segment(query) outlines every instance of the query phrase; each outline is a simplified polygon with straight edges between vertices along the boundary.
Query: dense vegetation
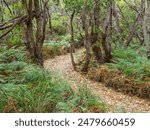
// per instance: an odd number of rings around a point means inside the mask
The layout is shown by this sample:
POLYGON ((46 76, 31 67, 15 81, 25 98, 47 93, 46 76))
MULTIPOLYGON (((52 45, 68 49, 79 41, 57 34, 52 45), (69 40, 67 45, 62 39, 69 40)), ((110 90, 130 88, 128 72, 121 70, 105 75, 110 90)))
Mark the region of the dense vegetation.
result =
POLYGON ((124 94, 135 95, 142 98, 150 99, 150 37, 149 33, 150 25, 150 4, 149 0, 67 0, 1 0, 0 3, 0 112, 107 112, 107 105, 99 98, 95 96, 86 87, 80 86, 78 90, 74 91, 64 78, 54 72, 44 69, 44 60, 69 53, 70 53, 71 62, 74 70, 82 74, 86 74, 93 80, 104 83, 108 87, 114 88, 115 90, 124 94), (81 50, 79 56, 75 53, 81 50))
POLYGON ((99 99, 91 94, 87 89, 82 87, 78 90, 75 93, 68 84, 59 76, 54 73, 45 70, 35 65, 30 63, 27 59, 26 53, 23 48, 13 49, 5 50, 4 46, 1 50, 0 56, 1 60, 0 69, 0 112, 90 112, 94 111, 101 112, 106 112, 105 106, 106 108, 105 104, 99 99))

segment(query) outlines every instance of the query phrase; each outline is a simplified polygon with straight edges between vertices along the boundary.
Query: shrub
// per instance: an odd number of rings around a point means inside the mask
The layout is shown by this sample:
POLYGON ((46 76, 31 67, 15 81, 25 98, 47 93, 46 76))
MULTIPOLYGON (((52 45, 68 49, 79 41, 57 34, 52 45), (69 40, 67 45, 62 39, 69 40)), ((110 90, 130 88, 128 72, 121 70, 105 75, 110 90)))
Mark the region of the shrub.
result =
POLYGON ((75 93, 69 85, 68 85, 64 79, 60 77, 56 74, 48 71, 44 69, 30 63, 25 62, 25 57, 24 57, 26 53, 24 51, 12 50, 7 50, 1 54, 0 55, 2 58, 3 63, 1 64, 0 65, 0 112, 105 112, 105 104, 100 100, 94 96, 87 90, 81 90, 81 89, 76 92, 75 93), (13 57, 10 63, 7 61, 7 57, 5 57, 6 55, 9 57, 13 57), (20 56, 17 55, 16 52, 19 52, 20 56), (22 52, 23 54, 20 53, 22 52))
MULTIPOLYGON (((50 57, 54 58, 53 57, 57 55, 65 54, 70 51, 70 34, 66 34, 68 35, 60 36, 60 39, 62 40, 56 41, 47 41, 45 40, 44 42, 43 51, 45 59, 50 57)), ((76 36, 75 39, 75 46, 76 48, 80 46, 79 39, 78 41, 79 37, 80 36, 76 36)))
POLYGON ((96 108, 97 111, 104 112, 105 110, 105 106, 101 100, 99 100, 88 91, 83 89, 78 91, 78 93, 73 92, 73 91, 67 83, 56 75, 48 72, 43 69, 37 67, 31 66, 26 66, 22 72, 23 74, 21 75, 23 79, 23 82, 19 84, 13 83, 8 83, 0 84, 0 97, 4 97, 0 99, 0 112, 72 112, 76 111, 81 112, 87 112, 91 110, 93 106, 94 107, 93 112, 96 108), (67 107, 63 107, 66 103, 67 107), (12 106, 9 104, 13 104, 12 106))
POLYGON ((51 58, 53 58, 58 55, 65 54, 66 54, 66 52, 61 46, 55 45, 44 45, 43 47, 43 51, 44 59, 51 58))
POLYGON ((57 111, 62 112, 105 112, 106 110, 106 104, 101 100, 97 97, 92 95, 90 91, 84 86, 85 87, 80 87, 78 91, 76 91, 78 92, 73 94, 71 99, 65 102, 59 102, 57 105, 57 111))
POLYGON ((115 64, 108 64, 112 66, 110 67, 116 68, 122 71, 125 75, 134 77, 134 78, 142 80, 147 80, 147 78, 150 78, 150 62, 147 58, 143 56, 145 54, 143 53, 140 55, 139 56, 138 51, 133 50, 135 49, 130 49, 130 48, 128 49, 120 50, 116 50, 113 52, 113 56, 117 61, 117 63, 115 64))
POLYGON ((61 14, 57 13, 53 15, 52 18, 52 27, 53 31, 59 35, 62 35, 67 33, 67 31, 65 30, 67 30, 66 26, 67 28, 67 22, 68 18, 65 16, 61 16, 61 14))
POLYGON ((27 60, 27 55, 24 50, 24 48, 20 48, 16 50, 16 49, 11 48, 7 50, 4 50, 7 48, 3 49, 1 53, 0 54, 0 64, 1 62, 5 63, 9 63, 13 61, 23 61, 27 60))

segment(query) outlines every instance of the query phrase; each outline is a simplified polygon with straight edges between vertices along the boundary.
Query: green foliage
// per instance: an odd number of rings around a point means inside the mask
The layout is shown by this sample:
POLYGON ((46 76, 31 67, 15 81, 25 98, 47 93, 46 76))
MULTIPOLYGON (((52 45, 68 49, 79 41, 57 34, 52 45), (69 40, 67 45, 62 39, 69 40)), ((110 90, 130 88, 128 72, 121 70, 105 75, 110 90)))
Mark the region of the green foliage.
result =
MULTIPOLYGON (((45 39, 43 49, 44 58, 46 59, 50 57, 52 58, 56 56, 56 55, 67 54, 65 53, 69 52, 70 48, 70 36, 68 33, 67 35, 59 36, 59 39, 61 40, 55 41, 46 41, 45 39)), ((78 38, 79 40, 79 36, 76 35, 75 38, 75 47, 79 47, 80 45, 78 38)))
POLYGON ((61 112, 77 112, 75 111, 82 112, 87 112, 89 111, 90 113, 90 109, 95 109, 99 110, 96 112, 105 112, 106 108, 106 104, 98 98, 97 97, 92 95, 90 91, 86 88, 86 86, 80 88, 79 89, 77 92, 78 93, 74 93, 73 98, 72 97, 69 101, 65 102, 61 102, 57 105, 57 109, 61 112))
POLYGON ((52 22, 51 20, 52 24, 52 27, 53 31, 59 35, 61 35, 66 34, 67 30, 67 21, 69 19, 65 16, 61 16, 61 14, 57 13, 55 14, 53 14, 52 17, 52 22))
POLYGON ((58 55, 65 54, 66 54, 66 52, 61 45, 60 46, 58 42, 51 41, 49 42, 44 43, 43 50, 43 54, 45 59, 49 58, 53 58, 58 55))
POLYGON ((66 54, 66 52, 63 44, 67 44, 66 43, 62 43, 55 41, 45 41, 43 48, 43 54, 45 59, 50 58, 52 58, 58 55, 65 54, 66 54))
POLYGON ((21 61, 14 61, 8 64, 9 63, 6 63, 0 64, 0 71, 8 71, 6 72, 11 71, 9 72, 14 71, 18 71, 22 69, 26 66, 26 63, 21 61))
POLYGON ((11 36, 8 40, 7 43, 14 46, 21 46, 23 44, 22 39, 22 34, 21 27, 17 26, 13 31, 11 36))
MULTIPOLYGON (((63 46, 65 48, 69 48, 70 46, 70 38, 72 37, 68 34, 66 35, 61 37, 62 40, 59 42, 61 46, 63 46)), ((77 40, 77 39, 76 38, 76 40, 77 40)))
POLYGON ((5 47, 3 48, 1 48, 0 59, 0 64, 1 62, 5 63, 9 63, 13 61, 23 61, 27 60, 27 56, 24 50, 24 48, 20 48, 17 50, 12 48, 8 49, 5 47), (5 50, 6 49, 8 50, 5 50))
POLYGON ((68 0, 64 0, 65 5, 65 9, 68 11, 69 10, 70 11, 71 9, 71 11, 75 10, 80 11, 83 4, 83 0, 71 0, 73 1, 68 0))
MULTIPOLYGON (((70 34, 65 35, 61 36, 58 38, 62 40, 54 41, 46 41, 45 40, 44 45, 52 46, 56 47, 56 46, 64 48, 66 48, 66 49, 70 47, 70 36, 71 38, 70 34)), ((79 40, 79 36, 76 35, 74 39, 75 41, 75 47, 79 46, 78 45, 78 40, 79 42, 78 38, 79 40)))
MULTIPOLYGON (((150 78, 150 61, 145 57, 143 52, 139 50, 140 51, 136 51, 133 49, 129 48, 127 49, 120 49, 120 50, 118 49, 114 50, 113 55, 113 56, 117 61, 117 63, 116 64, 112 64, 110 65, 114 68, 116 68, 122 71, 125 75, 130 76, 131 76, 137 79, 144 80, 146 78, 150 78), (139 54, 140 52, 140 56, 139 54)), ((145 51, 143 49, 143 48, 141 50, 145 51)))
MULTIPOLYGON (((66 34, 68 35, 61 36, 61 40, 59 42, 60 45, 64 47, 62 48, 69 48, 70 46, 70 40, 71 38, 70 34, 66 34)), ((75 47, 77 47, 78 46, 79 36, 75 35, 74 38, 75 43, 75 47)))
MULTIPOLYGON (((15 17, 23 15, 22 14, 22 2, 20 1, 16 1, 18 2, 5 2, 7 3, 8 3, 9 9, 8 8, 4 3, 4 2, 1 2, 0 8, 1 12, 0 13, 2 13, 1 19, 4 19, 2 20, 1 20, 1 24, 10 21, 10 19, 14 19, 15 17)), ((2 42, 8 44, 6 45, 14 46, 12 45, 16 45, 18 46, 22 44, 22 30, 20 26, 21 25, 17 26, 8 34, 6 34, 8 35, 4 37, 2 42)), ((5 30, 1 30, 0 33, 0 35, 4 35, 2 34, 6 33, 6 30, 8 31, 8 29, 3 29, 5 30)))
POLYGON ((2 58, 0 66, 0 112, 75 112, 73 111, 80 112, 86 112, 91 111, 92 107, 98 111, 105 112, 105 104, 100 100, 94 96, 87 90, 83 90, 83 89, 76 92, 74 92, 68 84, 60 77, 54 73, 48 71, 43 68, 37 67, 36 65, 30 64, 24 61, 25 57, 25 52, 22 50, 16 50, 10 49, 12 50, 5 50, 5 52, 1 51, 1 54, 0 54, 2 58), (6 54, 9 58, 12 54, 13 60, 13 61, 9 62, 11 63, 7 62, 6 54), (16 56, 16 52, 18 52, 17 54, 16 56), (22 55, 20 54, 23 53, 22 55))
MULTIPOLYGON (((123 17, 125 17, 121 19, 120 24, 122 36, 125 41, 126 37, 128 37, 129 34, 133 24, 134 24, 134 22, 136 18, 136 12, 132 11, 128 11, 131 10, 130 6, 128 6, 125 2, 121 0, 122 1, 117 1, 118 6, 120 7, 122 14, 123 12, 123 17), (131 28, 128 27, 132 26, 131 27, 131 28)), ((134 7, 134 3, 138 2, 136 1, 140 2, 137 0, 133 2, 132 3, 134 7)), ((141 4, 139 3, 137 7, 141 4)), ((141 29, 140 30, 141 32, 141 29)))
MULTIPOLYGON (((65 5, 65 9, 68 11, 74 11, 74 9, 77 13, 81 12, 82 9, 84 4, 84 0, 70 0, 72 1, 68 0, 64 0, 65 5)), ((92 0, 88 0, 87 6, 89 11, 90 10, 92 9, 93 1, 92 0)))
POLYGON ((63 46, 70 44, 66 41, 45 41, 45 43, 43 44, 50 46, 60 46, 58 47, 63 46))
POLYGON ((115 58, 127 60, 127 59, 132 62, 134 59, 135 61, 135 59, 137 56, 137 52, 134 50, 129 48, 127 49, 117 49, 113 51, 113 55, 115 58))

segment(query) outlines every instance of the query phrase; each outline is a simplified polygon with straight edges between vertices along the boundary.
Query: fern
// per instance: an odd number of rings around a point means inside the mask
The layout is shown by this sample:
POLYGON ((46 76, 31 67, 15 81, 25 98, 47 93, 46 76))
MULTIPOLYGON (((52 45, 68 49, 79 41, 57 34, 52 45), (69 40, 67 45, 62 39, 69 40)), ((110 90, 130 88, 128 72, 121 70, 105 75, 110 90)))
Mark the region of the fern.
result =
MULTIPOLYGON (((131 76, 137 79, 142 80, 147 77, 150 78, 150 61, 144 56, 143 52, 141 53, 143 54, 139 55, 140 50, 139 52, 130 48, 128 49, 116 50, 113 52, 113 56, 116 61, 117 59, 117 63, 115 64, 108 64, 112 67, 118 69, 124 73, 125 75, 130 76, 131 76)), ((143 50, 143 48, 141 49, 143 50)), ((146 55, 146 52, 145 53, 146 55)))

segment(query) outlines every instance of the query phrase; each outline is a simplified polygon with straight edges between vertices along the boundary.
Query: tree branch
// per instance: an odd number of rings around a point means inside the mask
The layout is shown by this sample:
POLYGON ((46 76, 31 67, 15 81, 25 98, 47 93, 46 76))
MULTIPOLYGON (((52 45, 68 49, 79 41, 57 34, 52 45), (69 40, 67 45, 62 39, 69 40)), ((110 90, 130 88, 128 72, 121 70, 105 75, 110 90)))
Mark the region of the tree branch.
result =
POLYGON ((4 37, 9 33, 18 25, 24 22, 28 19, 28 18, 27 14, 26 16, 22 16, 20 19, 10 26, 11 28, 5 32, 5 33, 0 36, 0 39, 4 37))

